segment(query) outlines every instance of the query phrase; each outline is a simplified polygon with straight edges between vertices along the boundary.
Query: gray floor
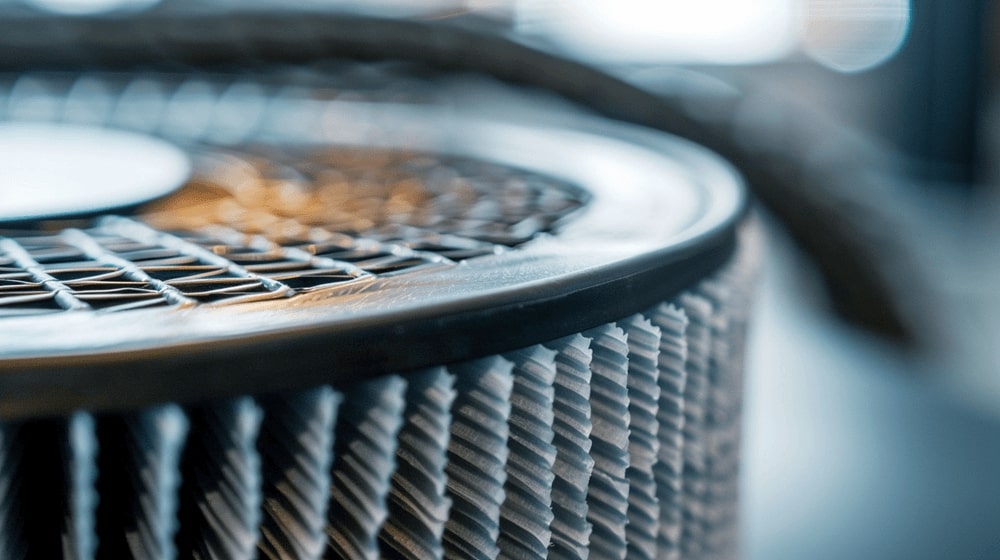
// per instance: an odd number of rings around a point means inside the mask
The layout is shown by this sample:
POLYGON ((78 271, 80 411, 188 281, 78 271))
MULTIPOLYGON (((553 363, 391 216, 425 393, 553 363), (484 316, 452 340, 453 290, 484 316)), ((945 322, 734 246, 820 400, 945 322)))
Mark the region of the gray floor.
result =
POLYGON ((912 374, 925 369, 887 346, 836 322, 816 304, 801 262, 782 240, 773 236, 751 337, 746 417, 744 484, 745 557, 750 560, 899 559, 1000 560, 1000 420, 946 396, 930 373, 912 374))

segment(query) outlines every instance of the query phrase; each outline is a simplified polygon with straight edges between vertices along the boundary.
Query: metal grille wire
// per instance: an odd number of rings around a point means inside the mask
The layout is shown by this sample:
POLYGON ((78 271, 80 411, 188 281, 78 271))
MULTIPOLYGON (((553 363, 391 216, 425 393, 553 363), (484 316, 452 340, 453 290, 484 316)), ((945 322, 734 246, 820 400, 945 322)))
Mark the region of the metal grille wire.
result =
POLYGON ((113 127, 161 136, 194 149, 200 174, 178 194, 145 208, 137 218, 109 216, 70 230, 0 231, 0 318, 77 310, 124 311, 140 308, 248 302, 280 298, 302 292, 457 262, 514 248, 554 229, 588 201, 585 191, 548 176, 468 158, 368 149, 295 150, 278 148, 283 142, 269 142, 266 149, 254 144, 276 138, 287 141, 290 131, 310 130, 317 121, 333 119, 343 128, 371 126, 364 121, 366 104, 402 98, 421 102, 421 87, 370 64, 365 80, 354 75, 360 66, 350 63, 341 68, 325 67, 321 73, 295 69, 295 83, 319 82, 323 87, 278 86, 291 70, 276 68, 256 81, 238 76, 179 76, 175 74, 0 74, 0 121, 40 121, 113 127))
MULTIPOLYGON (((241 180, 230 178, 226 168, 210 170, 175 196, 152 206, 136 218, 105 216, 89 227, 49 231, 0 231, 0 317, 95 309, 108 313, 155 306, 181 306, 258 301, 434 266, 446 266, 472 257, 495 254, 529 241, 584 204, 573 191, 560 190, 560 184, 526 172, 480 162, 385 154, 335 166, 337 178, 329 178, 335 171, 323 158, 350 159, 341 149, 312 153, 312 159, 298 163, 300 171, 311 167, 313 176, 279 180, 255 173, 241 180), (302 208, 323 208, 310 218, 302 208)), ((226 158, 230 167, 248 163, 248 156, 226 158)))
POLYGON ((348 387, 323 387, 285 396, 248 396, 187 408, 170 404, 132 413, 94 417, 82 410, 48 430, 70 454, 55 489, 24 483, 52 455, 26 438, 38 433, 37 420, 0 425, 0 519, 0 543, 10 558, 52 549, 42 535, 59 535, 64 557, 211 558, 445 558, 608 558, 641 555, 653 558, 728 558, 738 550, 737 475, 743 337, 754 251, 745 247, 728 266, 687 292, 644 313, 565 338, 487 359, 376 379, 348 387), (53 527, 30 526, 42 491, 59 494, 62 514, 44 517, 53 527))

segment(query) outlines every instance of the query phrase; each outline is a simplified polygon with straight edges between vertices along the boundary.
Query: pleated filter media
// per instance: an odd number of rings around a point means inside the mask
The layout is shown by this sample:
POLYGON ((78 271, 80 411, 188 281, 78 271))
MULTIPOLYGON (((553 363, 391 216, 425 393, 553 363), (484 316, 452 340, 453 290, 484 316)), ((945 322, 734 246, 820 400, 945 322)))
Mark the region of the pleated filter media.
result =
POLYGON ((744 335, 759 244, 754 226, 744 223, 742 186, 724 162, 679 139, 578 115, 555 130, 512 118, 500 122, 432 103, 372 68, 362 89, 336 72, 289 85, 285 74, 181 77, 171 74, 52 74, 2 77, 0 117, 140 131, 175 142, 193 157, 195 174, 181 191, 128 212, 6 226, 0 235, 0 558, 595 558, 738 558, 738 483, 744 335))

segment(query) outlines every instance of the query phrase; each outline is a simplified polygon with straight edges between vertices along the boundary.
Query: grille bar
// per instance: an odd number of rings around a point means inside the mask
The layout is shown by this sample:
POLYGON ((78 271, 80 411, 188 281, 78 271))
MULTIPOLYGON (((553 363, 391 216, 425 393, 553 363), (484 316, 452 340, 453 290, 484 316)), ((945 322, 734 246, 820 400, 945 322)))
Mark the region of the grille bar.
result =
MULTIPOLYGON (((233 248, 242 247, 254 251, 257 257, 263 260, 268 259, 279 259, 307 266, 319 272, 337 272, 353 279, 365 277, 369 278, 373 275, 353 263, 311 253, 299 247, 285 247, 261 235, 248 235, 231 228, 220 226, 211 226, 205 230, 210 239, 217 239, 233 248)), ((255 270, 267 270, 262 266, 253 264, 252 253, 248 259, 246 254, 240 256, 248 261, 248 266, 255 270)), ((273 268, 273 274, 282 271, 282 262, 273 268)), ((295 268, 289 269, 296 272, 295 268)))
POLYGON ((92 309, 90 305, 76 296, 71 288, 48 273, 41 265, 26 249, 11 238, 0 239, 0 250, 7 256, 19 267, 31 275, 31 278, 46 290, 52 292, 54 301, 62 308, 68 310, 87 310, 92 309))
POLYGON ((185 307, 195 305, 195 300, 186 296, 178 289, 145 273, 142 269, 130 260, 122 258, 101 246, 90 234, 78 229, 69 229, 62 233, 62 237, 69 243, 80 248, 84 255, 91 258, 97 263, 111 266, 121 270, 124 277, 152 286, 168 303, 185 307))
POLYGON ((282 297, 290 297, 295 291, 280 282, 259 275, 232 261, 214 253, 197 244, 192 243, 174 235, 161 232, 132 219, 120 217, 108 217, 102 221, 113 229, 123 232, 133 238, 153 245, 165 247, 196 258, 201 262, 208 263, 224 270, 233 277, 245 281, 232 287, 221 288, 222 292, 234 289, 240 292, 258 292, 257 287, 263 288, 264 293, 248 293, 239 298, 239 301, 252 301, 282 297))

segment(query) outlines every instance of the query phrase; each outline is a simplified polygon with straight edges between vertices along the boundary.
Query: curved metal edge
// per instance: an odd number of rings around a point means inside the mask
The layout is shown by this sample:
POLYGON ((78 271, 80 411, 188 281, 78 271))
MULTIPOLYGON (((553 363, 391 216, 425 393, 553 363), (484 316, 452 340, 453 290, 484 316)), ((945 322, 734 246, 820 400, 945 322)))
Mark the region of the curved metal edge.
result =
POLYGON ((43 360, 10 360, 0 375, 0 418, 9 419, 61 415, 79 409, 101 412, 124 410, 167 401, 189 403, 244 394, 266 394, 326 384, 342 386, 391 372, 402 372, 487 356, 558 338, 631 315, 678 295, 725 264, 735 251, 735 221, 692 246, 644 256, 613 270, 601 270, 539 289, 533 298, 501 302, 457 313, 440 314, 435 308, 403 318, 384 316, 373 321, 345 322, 322 327, 217 341, 211 344, 183 344, 121 354, 69 356, 43 360))
MULTIPOLYGON (((734 252, 737 226, 746 210, 745 189, 738 175, 724 162, 702 148, 657 132, 586 119, 575 131, 628 143, 654 153, 673 154, 685 169, 711 183, 723 182, 728 213, 688 228, 682 235, 667 239, 662 248, 635 252, 611 250, 607 255, 572 255, 573 247, 553 237, 551 247, 537 242, 529 250, 486 258, 481 262, 456 267, 439 276, 435 270, 419 276, 390 277, 376 282, 367 295, 391 294, 413 283, 429 285, 432 296, 441 292, 441 281, 455 277, 487 286, 458 295, 396 305, 382 303, 378 311, 327 317, 319 304, 313 314, 307 305, 298 325, 286 320, 280 329, 247 329, 232 336, 202 337, 188 342, 165 339, 153 344, 99 348, 65 355, 13 357, 0 361, 0 419, 61 415, 77 409, 107 411, 128 409, 167 401, 187 403, 243 394, 263 394, 325 384, 343 385, 392 372, 402 372, 495 354, 558 338, 637 313, 679 294, 719 268, 734 252), (493 288, 489 275, 508 274, 513 260, 528 270, 540 267, 541 271, 493 288), (555 256, 568 247, 572 252, 567 258, 555 256)), ((228 320, 251 319, 238 313, 228 320)))

